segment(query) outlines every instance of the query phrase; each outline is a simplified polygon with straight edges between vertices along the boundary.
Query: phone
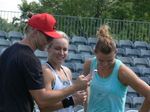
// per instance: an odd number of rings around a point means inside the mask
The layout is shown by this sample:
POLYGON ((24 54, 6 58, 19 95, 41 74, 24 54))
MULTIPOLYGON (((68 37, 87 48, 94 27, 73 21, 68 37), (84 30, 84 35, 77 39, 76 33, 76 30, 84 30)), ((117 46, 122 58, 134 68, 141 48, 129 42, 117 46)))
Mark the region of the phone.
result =
POLYGON ((85 78, 88 78, 95 74, 95 73, 99 71, 96 69, 93 70, 93 71, 88 74, 85 78))

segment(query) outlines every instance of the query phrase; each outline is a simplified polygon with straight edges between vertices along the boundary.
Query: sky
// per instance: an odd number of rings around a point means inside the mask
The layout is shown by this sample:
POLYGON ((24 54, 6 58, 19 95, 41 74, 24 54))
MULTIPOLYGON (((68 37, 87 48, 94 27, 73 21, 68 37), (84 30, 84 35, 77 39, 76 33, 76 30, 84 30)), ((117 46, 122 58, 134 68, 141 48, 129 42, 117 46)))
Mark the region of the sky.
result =
MULTIPOLYGON (((21 4, 21 0, 0 0, 0 10, 7 11, 20 11, 17 5, 20 4, 21 4)), ((34 1, 38 2, 38 0, 27 0, 27 2, 30 2, 34 1)))

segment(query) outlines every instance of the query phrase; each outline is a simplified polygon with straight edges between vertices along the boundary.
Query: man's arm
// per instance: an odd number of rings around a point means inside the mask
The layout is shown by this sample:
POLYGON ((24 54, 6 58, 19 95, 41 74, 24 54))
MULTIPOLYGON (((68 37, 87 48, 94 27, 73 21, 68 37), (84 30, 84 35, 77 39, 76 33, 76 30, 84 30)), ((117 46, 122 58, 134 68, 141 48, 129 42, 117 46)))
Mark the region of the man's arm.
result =
POLYGON ((70 86, 67 87, 59 90, 47 90, 44 88, 45 89, 33 90, 29 90, 32 96, 40 108, 47 106, 52 105, 62 100, 71 94, 75 93, 76 91, 85 90, 90 82, 90 81, 92 78, 93 77, 87 78, 89 79, 84 78, 84 75, 80 75, 75 82, 75 83, 70 86))

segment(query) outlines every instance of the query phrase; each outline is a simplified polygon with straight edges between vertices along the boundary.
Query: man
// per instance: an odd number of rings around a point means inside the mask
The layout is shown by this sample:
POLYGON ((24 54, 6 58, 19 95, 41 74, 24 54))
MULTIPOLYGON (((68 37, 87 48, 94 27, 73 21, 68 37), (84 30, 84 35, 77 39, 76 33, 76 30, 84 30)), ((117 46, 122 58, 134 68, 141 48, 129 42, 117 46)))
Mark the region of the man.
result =
POLYGON ((25 38, 21 41, 11 46, 4 51, 0 58, 0 108, 0 112, 33 112, 34 104, 33 99, 35 100, 39 107, 40 108, 42 107, 51 105, 58 102, 73 93, 80 90, 86 89, 86 88, 90 82, 91 78, 87 79, 82 75, 78 77, 77 81, 72 85, 61 90, 49 91, 45 89, 44 80, 43 76, 42 75, 42 71, 41 64, 38 58, 34 55, 34 51, 37 49, 43 51, 48 43, 54 38, 61 38, 61 34, 60 36, 56 31, 56 22, 55 18, 51 15, 47 13, 40 14, 34 15, 30 13, 28 15, 30 18, 27 25, 24 30, 25 34, 25 38))

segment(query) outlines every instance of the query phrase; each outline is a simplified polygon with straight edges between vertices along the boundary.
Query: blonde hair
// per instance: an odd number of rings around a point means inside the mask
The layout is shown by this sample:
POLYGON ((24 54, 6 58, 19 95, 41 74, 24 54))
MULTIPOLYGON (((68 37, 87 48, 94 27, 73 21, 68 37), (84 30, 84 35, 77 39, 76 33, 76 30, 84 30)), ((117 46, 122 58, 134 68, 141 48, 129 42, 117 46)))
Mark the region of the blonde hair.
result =
POLYGON ((69 44, 69 38, 67 34, 65 32, 61 31, 55 31, 64 37, 61 37, 67 39, 67 40, 69 44))
POLYGON ((97 30, 96 35, 96 36, 98 39, 98 40, 95 47, 95 51, 98 52, 99 51, 105 54, 107 54, 111 53, 111 52, 116 50, 116 46, 114 41, 110 35, 109 33, 109 29, 110 29, 108 25, 105 25, 103 26, 97 30))
MULTIPOLYGON (((61 37, 64 38, 68 41, 69 44, 69 38, 67 34, 65 32, 61 31, 55 31, 58 33, 63 36, 61 37)), ((52 42, 48 45, 48 47, 52 47, 50 46, 54 43, 52 42)), ((55 39, 56 39, 55 37, 52 41, 55 39)))

